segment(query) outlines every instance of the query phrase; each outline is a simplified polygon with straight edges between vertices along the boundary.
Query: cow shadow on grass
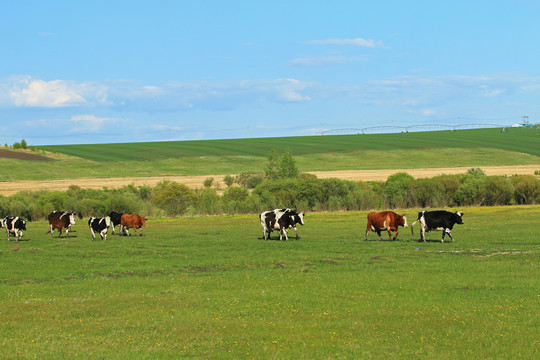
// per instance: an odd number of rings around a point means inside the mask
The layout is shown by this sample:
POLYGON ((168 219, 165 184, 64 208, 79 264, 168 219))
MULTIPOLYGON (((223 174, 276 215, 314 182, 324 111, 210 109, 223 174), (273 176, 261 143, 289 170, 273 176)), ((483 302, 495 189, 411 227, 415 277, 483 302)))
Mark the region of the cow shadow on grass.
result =
MULTIPOLYGON (((273 238, 272 237, 268 237, 267 239, 262 238, 264 237, 260 237, 256 238, 259 240, 268 241, 287 241, 283 236, 282 240, 279 239, 279 236, 277 236, 273 238)), ((298 239, 295 237, 290 237, 289 236, 288 241, 293 241, 300 240, 301 238, 299 237, 298 239)))

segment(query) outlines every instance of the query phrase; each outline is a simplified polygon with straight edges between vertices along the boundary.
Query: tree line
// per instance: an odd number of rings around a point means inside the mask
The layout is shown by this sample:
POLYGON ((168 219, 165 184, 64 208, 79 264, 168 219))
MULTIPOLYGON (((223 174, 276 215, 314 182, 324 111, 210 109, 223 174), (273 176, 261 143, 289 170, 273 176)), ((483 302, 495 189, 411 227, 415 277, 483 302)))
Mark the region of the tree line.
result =
POLYGON ((257 174, 246 174, 236 179, 244 184, 235 183, 223 190, 212 187, 205 187, 193 190, 182 184, 170 181, 162 181, 154 187, 129 185, 118 189, 84 189, 73 185, 66 191, 25 191, 9 197, 0 196, 0 216, 15 215, 31 220, 45 219, 49 213, 55 210, 74 211, 85 217, 106 215, 111 211, 141 214, 148 217, 163 217, 189 215, 250 214, 276 208, 289 207, 304 211, 347 211, 416 208, 434 208, 523 204, 540 204, 540 179, 532 175, 500 176, 487 176, 479 169, 471 169, 466 175, 441 175, 433 178, 417 179, 406 173, 398 173, 391 176, 385 181, 349 181, 337 179, 319 179, 312 175, 302 174, 292 177, 267 178, 257 174), (246 179, 258 178, 258 183, 251 189, 246 179))

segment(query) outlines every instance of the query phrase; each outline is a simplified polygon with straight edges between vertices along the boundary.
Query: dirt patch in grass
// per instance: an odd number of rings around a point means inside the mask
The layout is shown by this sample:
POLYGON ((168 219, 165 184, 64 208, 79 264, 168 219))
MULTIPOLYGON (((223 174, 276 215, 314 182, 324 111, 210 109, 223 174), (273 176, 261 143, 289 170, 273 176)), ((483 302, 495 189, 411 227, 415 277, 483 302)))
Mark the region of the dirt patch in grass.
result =
POLYGON ((25 152, 14 151, 2 149, 0 149, 0 158, 7 158, 20 160, 35 161, 54 161, 54 159, 39 155, 25 152))

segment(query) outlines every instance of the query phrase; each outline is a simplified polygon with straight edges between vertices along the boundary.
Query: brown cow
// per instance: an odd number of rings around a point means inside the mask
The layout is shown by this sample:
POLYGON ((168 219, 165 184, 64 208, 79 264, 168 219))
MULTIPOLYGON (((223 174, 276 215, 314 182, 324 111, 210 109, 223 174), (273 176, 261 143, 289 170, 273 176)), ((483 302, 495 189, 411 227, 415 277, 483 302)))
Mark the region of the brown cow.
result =
POLYGON ((49 227, 49 231, 54 238, 53 230, 58 228, 59 232, 60 237, 63 229, 66 229, 66 237, 70 236, 68 235, 71 225, 75 225, 75 213, 72 213, 60 211, 54 211, 48 215, 49 227))
POLYGON ((130 236, 129 232, 129 228, 133 228, 136 236, 136 230, 140 228, 140 236, 142 236, 142 227, 144 226, 147 219, 136 214, 122 214, 121 219, 121 232, 123 233, 125 229, 126 236, 130 236))
POLYGON ((395 240, 398 235, 398 226, 408 227, 407 220, 405 215, 399 215, 394 212, 390 211, 385 211, 381 212, 372 212, 367 215, 367 220, 366 241, 367 241, 369 232, 372 231, 376 232, 379 236, 382 241, 381 230, 387 230, 389 235, 389 240, 395 240), (395 235, 393 239, 392 238, 392 231, 395 231, 395 235))

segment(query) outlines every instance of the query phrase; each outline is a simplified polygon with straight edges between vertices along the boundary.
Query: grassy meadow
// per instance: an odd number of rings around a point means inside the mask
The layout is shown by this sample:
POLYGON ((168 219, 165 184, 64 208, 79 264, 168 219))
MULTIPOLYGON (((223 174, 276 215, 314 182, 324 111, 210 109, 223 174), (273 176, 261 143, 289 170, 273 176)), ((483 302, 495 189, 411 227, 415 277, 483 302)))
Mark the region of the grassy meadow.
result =
MULTIPOLYGON (((539 358, 540 352, 540 290, 539 263, 540 245, 536 231, 540 224, 540 205, 464 209, 464 224, 454 227, 455 243, 440 243, 441 232, 428 233, 428 243, 417 243, 418 228, 413 239, 409 229, 401 229, 398 241, 380 241, 373 232, 365 242, 366 212, 326 213, 306 214, 306 226, 298 227, 301 239, 288 241, 263 240, 257 215, 149 219, 142 237, 109 236, 107 241, 92 241, 84 219, 78 222, 72 237, 51 239, 45 222, 30 222, 21 242, 0 241, 0 328, 3 359, 39 358, 54 359, 78 358, 137 359, 205 358, 234 359, 394 359, 403 358, 446 359, 467 358, 478 359, 539 358)), ((417 209, 402 210, 413 223, 417 209)))
POLYGON ((43 146, 39 149, 56 152, 51 155, 57 161, 45 162, 33 162, 10 159, 0 159, 0 167, 11 170, 0 173, 0 181, 65 179, 70 178, 96 178, 177 175, 199 175, 236 174, 244 172, 262 172, 267 162, 266 156, 272 148, 291 149, 300 171, 324 171, 347 170, 428 168, 463 166, 474 167, 501 165, 540 165, 540 131, 533 128, 519 128, 503 133, 498 129, 463 130, 454 132, 430 132, 399 134, 353 135, 197 141, 121 144, 108 144, 43 146))

